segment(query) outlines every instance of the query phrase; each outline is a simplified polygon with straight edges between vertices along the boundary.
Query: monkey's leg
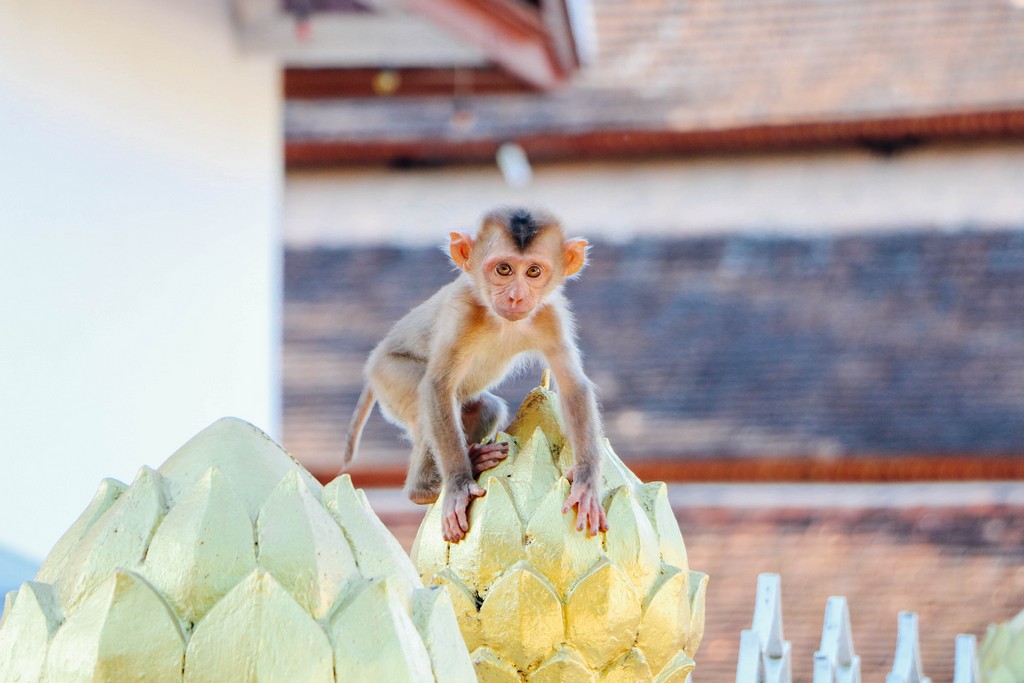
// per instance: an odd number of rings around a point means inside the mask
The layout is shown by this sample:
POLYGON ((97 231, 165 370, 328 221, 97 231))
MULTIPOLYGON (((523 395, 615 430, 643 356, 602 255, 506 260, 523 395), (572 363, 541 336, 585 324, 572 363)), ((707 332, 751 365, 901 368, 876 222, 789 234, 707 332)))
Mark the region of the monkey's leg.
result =
POLYGON ((467 437, 469 455, 474 476, 494 467, 508 456, 508 443, 480 442, 495 431, 507 418, 508 408, 504 401, 489 392, 483 393, 463 403, 461 408, 464 433, 467 437))
POLYGON ((442 483, 441 476, 436 464, 434 457, 426 445, 416 440, 410 460, 410 464, 405 485, 405 492, 411 501, 418 504, 430 504, 435 502, 439 496, 442 483))

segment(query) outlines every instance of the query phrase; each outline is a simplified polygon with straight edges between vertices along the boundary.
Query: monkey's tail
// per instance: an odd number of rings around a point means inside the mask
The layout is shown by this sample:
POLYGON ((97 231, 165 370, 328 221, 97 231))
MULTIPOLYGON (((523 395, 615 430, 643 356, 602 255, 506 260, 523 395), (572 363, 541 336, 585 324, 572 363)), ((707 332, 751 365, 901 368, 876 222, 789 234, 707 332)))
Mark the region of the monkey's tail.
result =
POLYGON ((351 419, 346 440, 342 466, 342 473, 347 469, 356 456, 363 428, 372 410, 376 400, 371 388, 368 384, 363 390, 358 400, 356 408, 351 419))

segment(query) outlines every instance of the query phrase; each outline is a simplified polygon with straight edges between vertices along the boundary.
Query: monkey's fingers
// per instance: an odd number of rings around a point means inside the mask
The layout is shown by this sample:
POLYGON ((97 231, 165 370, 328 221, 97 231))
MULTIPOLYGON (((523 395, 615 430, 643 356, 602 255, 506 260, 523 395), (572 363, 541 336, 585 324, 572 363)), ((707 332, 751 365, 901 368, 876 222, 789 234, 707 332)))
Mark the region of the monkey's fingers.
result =
POLYGON ((472 469, 474 476, 477 476, 483 472, 495 467, 507 458, 507 453, 503 454, 494 454, 487 458, 483 458, 473 461, 472 465, 472 469))

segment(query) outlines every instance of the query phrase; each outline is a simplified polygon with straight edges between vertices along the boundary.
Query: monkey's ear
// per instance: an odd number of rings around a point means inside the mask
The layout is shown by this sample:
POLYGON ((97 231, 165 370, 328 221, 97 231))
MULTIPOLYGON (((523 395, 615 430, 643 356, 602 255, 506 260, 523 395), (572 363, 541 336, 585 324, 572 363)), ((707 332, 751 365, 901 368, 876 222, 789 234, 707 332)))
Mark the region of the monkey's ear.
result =
POLYGON ((588 242, 584 239, 572 239, 565 242, 563 246, 563 255, 564 277, 569 278, 579 273, 585 264, 588 242))
POLYGON ((468 271, 468 262, 474 243, 473 239, 469 234, 458 232, 451 232, 449 249, 452 260, 456 266, 465 271, 468 271))

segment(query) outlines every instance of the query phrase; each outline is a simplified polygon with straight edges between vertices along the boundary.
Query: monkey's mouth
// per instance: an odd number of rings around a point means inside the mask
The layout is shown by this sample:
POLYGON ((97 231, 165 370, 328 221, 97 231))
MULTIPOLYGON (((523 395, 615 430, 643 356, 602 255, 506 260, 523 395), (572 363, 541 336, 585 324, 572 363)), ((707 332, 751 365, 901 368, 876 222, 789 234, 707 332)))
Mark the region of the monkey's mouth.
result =
POLYGON ((499 316, 509 321, 514 322, 520 321, 526 318, 530 315, 531 311, 530 309, 513 309, 501 307, 501 308, 496 307, 495 310, 499 316))

